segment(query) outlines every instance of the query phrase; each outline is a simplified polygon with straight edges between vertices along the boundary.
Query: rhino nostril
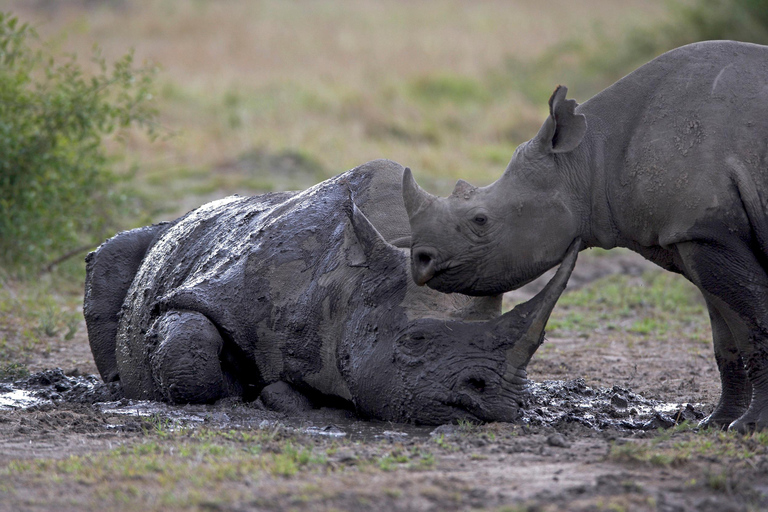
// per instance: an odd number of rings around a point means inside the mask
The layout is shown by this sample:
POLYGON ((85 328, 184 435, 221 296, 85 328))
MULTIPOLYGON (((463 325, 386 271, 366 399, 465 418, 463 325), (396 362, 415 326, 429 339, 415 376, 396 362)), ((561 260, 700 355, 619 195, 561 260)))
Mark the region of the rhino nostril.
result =
POLYGON ((412 255, 412 267, 413 277, 416 283, 420 286, 424 285, 435 275, 436 261, 434 251, 421 248, 423 249, 414 249, 412 255))
POLYGON ((429 263, 432 261, 432 257, 428 254, 424 252, 420 252, 417 256, 417 260, 420 264, 425 266, 430 264, 429 263))
POLYGON ((469 378, 466 382, 466 386, 471 390, 476 391, 474 392, 480 393, 484 392, 486 385, 485 380, 477 378, 469 378))

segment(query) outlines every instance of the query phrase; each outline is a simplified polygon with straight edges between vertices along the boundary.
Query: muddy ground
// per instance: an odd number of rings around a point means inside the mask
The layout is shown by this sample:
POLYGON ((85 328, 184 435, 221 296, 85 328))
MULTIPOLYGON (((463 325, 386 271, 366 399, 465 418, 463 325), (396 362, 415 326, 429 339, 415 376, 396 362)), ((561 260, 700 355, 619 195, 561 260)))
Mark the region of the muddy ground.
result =
MULTIPOLYGON (((96 373, 82 328, 72 341, 62 342, 28 365, 33 375, 15 383, 0 384, 0 395, 10 401, 0 404, 0 510, 454 510, 610 510, 713 511, 768 510, 768 435, 745 437, 695 429, 696 422, 710 411, 720 392, 710 345, 663 336, 623 339, 621 331, 599 329, 573 336, 550 337, 529 366, 529 375, 536 383, 530 408, 520 424, 448 425, 435 428, 357 421, 344 411, 316 411, 305 417, 285 417, 262 409, 259 404, 228 401, 211 406, 170 407, 129 402, 88 374, 96 373)), ((568 289, 600 285, 602 277, 615 273, 639 275, 652 267, 629 253, 610 258, 581 258, 568 289)), ((508 297, 518 301, 536 290, 536 283, 508 297)))

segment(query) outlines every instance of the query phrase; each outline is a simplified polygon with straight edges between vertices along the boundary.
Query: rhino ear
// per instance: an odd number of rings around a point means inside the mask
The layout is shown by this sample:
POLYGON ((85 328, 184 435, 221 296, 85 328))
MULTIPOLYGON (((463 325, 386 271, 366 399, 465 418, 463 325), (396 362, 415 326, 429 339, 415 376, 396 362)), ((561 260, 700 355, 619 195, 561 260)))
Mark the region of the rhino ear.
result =
POLYGON ((585 116, 581 114, 576 114, 575 109, 577 105, 576 100, 566 99, 567 87, 561 85, 556 88, 549 101, 550 115, 543 124, 536 138, 543 146, 553 153, 563 153, 571 151, 580 144, 586 132, 587 125, 585 116))
POLYGON ((435 199, 436 197, 423 190, 416 182, 411 172, 410 168, 405 168, 403 175, 402 190, 405 207, 409 217, 412 217, 424 206, 435 199))
POLYGON ((352 200, 349 212, 350 221, 358 243, 348 251, 348 261, 351 266, 365 266, 370 259, 380 257, 383 251, 400 251, 395 247, 387 242, 369 220, 352 200))

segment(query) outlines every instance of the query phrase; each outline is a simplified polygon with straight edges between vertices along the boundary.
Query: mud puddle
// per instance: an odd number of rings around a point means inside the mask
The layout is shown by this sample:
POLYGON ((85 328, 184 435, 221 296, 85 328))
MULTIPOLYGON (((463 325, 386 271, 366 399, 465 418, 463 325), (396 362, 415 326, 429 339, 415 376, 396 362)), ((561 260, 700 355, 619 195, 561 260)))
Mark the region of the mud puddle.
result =
POLYGON ((529 424, 555 427, 570 423, 578 423, 598 431, 613 429, 630 431, 669 428, 685 421, 693 422, 703 419, 711 410, 711 406, 698 403, 674 403, 648 399, 625 388, 616 385, 611 388, 592 388, 586 385, 583 378, 566 381, 547 381, 531 383, 532 398, 528 407, 523 414, 523 421, 529 424))
POLYGON ((197 426, 222 429, 280 429, 304 433, 315 436, 366 441, 376 440, 427 439, 434 427, 430 427, 374 421, 362 421, 348 411, 335 409, 321 409, 309 411, 299 416, 289 416, 264 409, 260 402, 246 403, 239 400, 224 400, 212 405, 171 405, 163 403, 122 399, 118 401, 108 402, 98 402, 92 405, 102 413, 116 417, 123 416, 127 419, 148 418, 152 420, 165 422, 164 428, 193 428, 197 426))
MULTIPOLYGON (((237 399, 226 399, 211 405, 188 405, 178 406, 155 402, 129 400, 122 397, 118 384, 103 384, 98 377, 91 375, 65 375, 59 368, 38 373, 12 383, 0 383, 0 410, 27 409, 56 406, 65 403, 87 404, 113 419, 104 428, 122 430, 140 420, 147 420, 168 429, 204 427, 224 429, 244 428, 263 429, 289 429, 316 436, 337 437, 363 441, 380 440, 422 440, 434 435, 451 435, 458 427, 450 425, 435 427, 360 420, 349 411, 334 409, 319 409, 291 416, 266 410, 259 401, 247 403, 237 399)), ((565 428, 575 423, 594 430, 645 431, 671 427, 684 421, 698 421, 706 415, 712 407, 702 404, 679 404, 647 399, 629 389, 616 386, 612 388, 591 388, 581 379, 565 381, 545 381, 531 384, 531 399, 520 420, 521 424, 533 427, 565 428)))

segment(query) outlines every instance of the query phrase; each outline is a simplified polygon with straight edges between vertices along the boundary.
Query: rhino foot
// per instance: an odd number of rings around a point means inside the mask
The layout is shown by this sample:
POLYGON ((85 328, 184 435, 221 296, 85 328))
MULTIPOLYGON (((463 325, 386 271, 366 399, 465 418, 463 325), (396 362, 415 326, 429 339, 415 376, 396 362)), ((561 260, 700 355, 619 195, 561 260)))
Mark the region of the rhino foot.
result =
POLYGON ((739 432, 743 434, 748 434, 752 432, 768 430, 768 393, 763 392, 766 386, 755 386, 751 404, 744 414, 729 425, 728 429, 739 432))
POLYGON ((265 387, 261 393, 260 398, 265 406, 269 409, 278 412, 289 414, 306 411, 312 409, 312 403, 306 396, 289 384, 283 381, 279 381, 265 387))
POLYGON ((742 416, 745 412, 745 408, 726 408, 720 403, 712 413, 699 422, 698 427, 701 429, 711 428, 723 430, 727 430, 729 426, 742 416))
MULTIPOLYGON (((720 399, 713 412, 699 423, 699 428, 716 428, 724 430, 728 429, 730 425, 746 413, 752 400, 752 387, 740 358, 729 361, 715 353, 721 376, 722 390, 720 399)), ((716 323, 713 321, 713 329, 717 334, 716 323)), ((719 339, 715 337, 716 349, 719 339)))
POLYGON ((736 431, 743 434, 747 434, 758 431, 768 430, 768 400, 766 400, 761 408, 759 407, 751 408, 741 417, 730 424, 728 430, 736 431))

